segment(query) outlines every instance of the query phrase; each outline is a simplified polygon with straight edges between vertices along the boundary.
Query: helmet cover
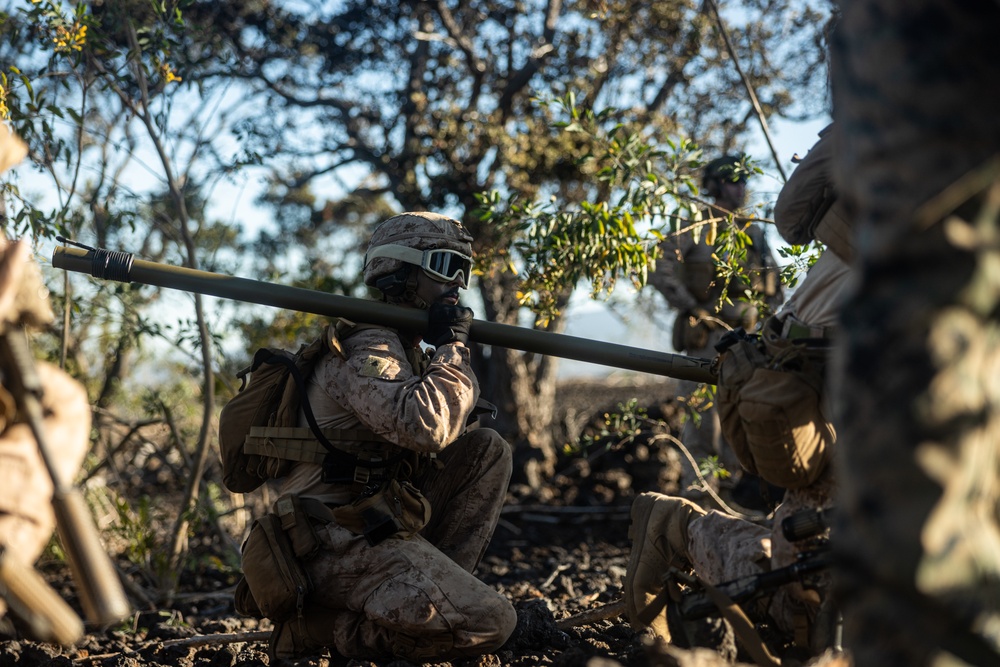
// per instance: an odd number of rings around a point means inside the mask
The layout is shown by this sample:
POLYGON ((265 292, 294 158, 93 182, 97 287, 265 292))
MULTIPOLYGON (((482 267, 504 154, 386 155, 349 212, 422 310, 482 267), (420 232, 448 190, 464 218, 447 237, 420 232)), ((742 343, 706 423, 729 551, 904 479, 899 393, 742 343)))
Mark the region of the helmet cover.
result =
MULTIPOLYGON (((439 214, 427 212, 407 212, 387 219, 376 228, 368 245, 368 251, 381 246, 393 245, 416 249, 420 251, 438 249, 452 250, 468 257, 472 256, 472 237, 459 221, 439 214)), ((405 264, 402 260, 392 257, 374 257, 369 260, 367 254, 363 274, 365 284, 374 287, 379 278, 396 272, 405 264)))

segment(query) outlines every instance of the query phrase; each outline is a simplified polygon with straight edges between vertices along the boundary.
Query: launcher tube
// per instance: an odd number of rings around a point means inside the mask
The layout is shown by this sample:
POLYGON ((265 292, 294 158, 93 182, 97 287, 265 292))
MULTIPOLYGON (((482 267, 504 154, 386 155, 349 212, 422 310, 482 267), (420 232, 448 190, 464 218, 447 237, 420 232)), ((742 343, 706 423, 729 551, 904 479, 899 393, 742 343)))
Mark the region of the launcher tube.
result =
MULTIPOLYGON (((331 317, 421 332, 427 328, 426 312, 371 300, 344 296, 135 259, 131 254, 60 246, 53 251, 53 267, 87 274, 97 278, 139 283, 331 317)), ((711 369, 711 360, 649 350, 475 319, 470 328, 469 338, 479 343, 686 380, 714 384, 717 378, 711 369)))

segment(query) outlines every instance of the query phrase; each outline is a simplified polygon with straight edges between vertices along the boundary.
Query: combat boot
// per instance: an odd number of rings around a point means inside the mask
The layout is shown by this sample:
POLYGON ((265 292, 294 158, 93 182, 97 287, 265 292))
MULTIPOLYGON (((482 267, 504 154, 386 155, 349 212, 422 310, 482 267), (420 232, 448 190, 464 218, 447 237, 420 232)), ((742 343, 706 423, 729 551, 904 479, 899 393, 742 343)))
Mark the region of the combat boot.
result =
POLYGON ((268 644, 267 652, 270 666, 274 667, 279 665, 283 667, 294 665, 299 661, 311 658, 321 654, 328 654, 328 664, 332 667, 340 667, 347 664, 347 659, 340 655, 332 645, 332 636, 329 645, 318 638, 331 628, 336 616, 329 610, 321 606, 307 604, 302 617, 282 622, 275 622, 268 644))
POLYGON ((637 629, 651 628, 657 636, 665 642, 670 642, 670 632, 667 625, 666 614, 661 612, 648 625, 640 620, 639 616, 656 597, 663 587, 663 577, 670 566, 684 567, 688 561, 688 526, 693 519, 706 513, 703 509, 686 499, 651 492, 642 494, 632 503, 629 533, 632 548, 624 582, 624 597, 627 619, 637 629))

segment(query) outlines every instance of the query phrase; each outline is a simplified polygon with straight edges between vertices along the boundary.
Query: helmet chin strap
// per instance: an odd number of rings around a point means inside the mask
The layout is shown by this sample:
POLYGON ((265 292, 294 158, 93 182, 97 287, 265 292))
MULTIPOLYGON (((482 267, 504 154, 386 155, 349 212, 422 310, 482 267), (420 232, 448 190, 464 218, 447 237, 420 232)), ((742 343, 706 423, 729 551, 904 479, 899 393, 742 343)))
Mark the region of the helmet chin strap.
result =
POLYGON ((417 273, 420 269, 418 266, 407 264, 408 269, 405 281, 401 291, 397 294, 388 294, 384 291, 382 292, 383 298, 386 302, 398 305, 411 305, 417 308, 425 310, 429 310, 430 304, 417 294, 417 273))

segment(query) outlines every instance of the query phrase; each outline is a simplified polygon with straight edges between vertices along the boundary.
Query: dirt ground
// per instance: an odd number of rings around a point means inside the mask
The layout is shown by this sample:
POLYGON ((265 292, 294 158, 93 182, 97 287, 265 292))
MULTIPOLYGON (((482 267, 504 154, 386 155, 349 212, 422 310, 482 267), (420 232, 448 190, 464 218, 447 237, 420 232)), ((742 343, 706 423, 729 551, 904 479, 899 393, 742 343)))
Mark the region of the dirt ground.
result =
MULTIPOLYGON (((644 436, 623 444, 619 438, 597 438, 586 452, 574 452, 559 462, 560 473, 535 490, 515 478, 495 536, 476 574, 510 598, 518 610, 519 624, 509 642, 494 655, 449 663, 428 663, 440 667, 525 667, 545 664, 563 667, 641 667, 659 665, 719 665, 713 653, 707 662, 692 661, 695 655, 655 646, 648 634, 635 633, 624 619, 610 612, 609 618, 585 624, 570 624, 565 620, 584 611, 605 608, 619 601, 629 550, 629 507, 636 494, 645 490, 676 491, 678 453, 664 440, 650 441, 644 436)), ((233 609, 232 594, 236 572, 214 566, 210 553, 183 575, 178 595, 169 604, 138 612, 119 627, 90 633, 74 647, 66 649, 19 639, 0 642, 0 667, 15 665, 113 667, 267 667, 266 640, 270 622, 239 617, 233 609)), ((566 430, 598 434, 604 410, 612 409, 631 390, 627 387, 615 392, 568 386, 564 396, 576 405, 588 405, 593 418, 581 419, 578 411, 566 430)), ((650 418, 676 429, 677 409, 670 401, 668 387, 644 391, 650 418)), ((296 663, 312 667, 407 667, 407 662, 344 661, 320 655, 296 663)), ((43 573, 72 604, 78 604, 64 565, 52 563, 43 566, 43 573)))

